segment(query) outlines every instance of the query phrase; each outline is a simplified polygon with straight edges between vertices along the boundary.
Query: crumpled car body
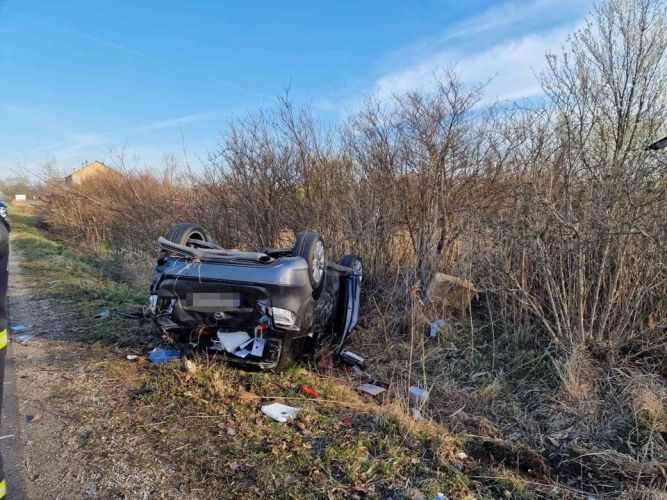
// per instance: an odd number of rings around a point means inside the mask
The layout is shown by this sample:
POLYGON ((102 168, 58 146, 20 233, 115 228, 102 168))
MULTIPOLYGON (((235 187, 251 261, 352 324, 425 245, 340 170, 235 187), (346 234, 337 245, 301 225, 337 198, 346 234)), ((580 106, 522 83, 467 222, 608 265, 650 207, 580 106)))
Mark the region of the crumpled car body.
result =
POLYGON ((294 254, 293 249, 267 250, 260 252, 243 252, 226 250, 214 244, 190 240, 185 246, 160 237, 158 242, 161 252, 151 285, 151 308, 154 320, 167 335, 177 342, 217 353, 233 363, 265 369, 283 368, 296 359, 305 351, 326 339, 342 346, 350 332, 356 327, 358 321, 361 283, 360 260, 346 260, 356 264, 352 267, 327 261, 321 272, 323 278, 317 287, 313 286, 311 275, 313 271, 306 258, 294 254))

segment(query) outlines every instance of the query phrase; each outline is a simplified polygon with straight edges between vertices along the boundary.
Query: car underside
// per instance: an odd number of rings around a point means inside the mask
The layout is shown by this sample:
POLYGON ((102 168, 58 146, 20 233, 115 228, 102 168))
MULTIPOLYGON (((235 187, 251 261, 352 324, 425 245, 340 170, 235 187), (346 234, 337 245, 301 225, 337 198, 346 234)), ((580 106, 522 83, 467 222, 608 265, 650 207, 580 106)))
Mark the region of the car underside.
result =
POLYGON ((262 369, 282 369, 324 341, 335 343, 340 351, 349 334, 357 326, 363 269, 360 257, 349 255, 344 257, 339 264, 325 260, 324 240, 318 233, 301 233, 291 249, 263 249, 257 253, 223 249, 198 225, 183 222, 174 226, 158 243, 160 254, 151 285, 151 309, 155 322, 170 339, 186 348, 203 349, 209 353, 222 356, 232 363, 262 369))

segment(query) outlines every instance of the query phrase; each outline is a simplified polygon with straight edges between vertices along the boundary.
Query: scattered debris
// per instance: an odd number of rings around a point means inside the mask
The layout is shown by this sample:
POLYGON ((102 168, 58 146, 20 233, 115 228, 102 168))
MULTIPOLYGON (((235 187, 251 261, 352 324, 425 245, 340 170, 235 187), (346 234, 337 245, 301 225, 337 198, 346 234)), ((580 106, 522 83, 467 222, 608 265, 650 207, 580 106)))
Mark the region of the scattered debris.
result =
POLYGON ((259 337, 255 337, 253 343, 251 351, 252 356, 261 357, 263 356, 263 354, 266 342, 265 338, 258 336, 259 337))
POLYGON ((357 391, 364 392, 373 396, 379 395, 387 390, 383 387, 372 384, 367 383, 357 386, 357 391))
POLYGON ((139 355, 132 354, 128 354, 127 357, 128 360, 131 361, 137 361, 139 357, 137 356, 139 355))
POLYGON ((428 398, 428 392, 425 390, 415 386, 411 386, 409 389, 409 400, 415 405, 420 405, 426 402, 428 398))
POLYGON ((231 471, 234 472, 240 469, 241 467, 242 466, 235 461, 229 463, 228 466, 231 471))
POLYGON ((359 355, 351 351, 344 351, 340 353, 340 357, 342 361, 349 365, 356 366, 362 369, 365 367, 365 359, 359 355))
POLYGON ((364 376, 368 377, 368 374, 357 365, 354 365, 352 368, 353 373, 356 375, 360 376, 364 376))
MULTIPOLYGON (((229 332, 220 331, 220 329, 217 333, 218 339, 222 347, 229 353, 233 353, 239 348, 243 349, 246 347, 240 347, 244 344, 253 339, 251 339, 247 332, 243 331, 229 332)), ((235 353, 235 354, 239 355, 239 353, 235 353)))
POLYGON ((433 321, 430 326, 430 332, 429 337, 433 339, 435 339, 438 337, 438 333, 440 328, 445 326, 445 321, 441 319, 438 320, 434 321, 433 321))
POLYGON ((9 438, 15 437, 15 435, 13 434, 8 435, 0 436, 0 440, 3 440, 9 438))
POLYGON ((149 358, 152 362, 156 364, 160 364, 168 362, 180 358, 180 351, 173 349, 156 348, 149 352, 149 358))
POLYGON ((434 500, 448 500, 448 497, 444 495, 445 494, 438 492, 434 498, 434 500))
POLYGON ((352 421, 350 417, 346 416, 344 416, 341 421, 343 424, 344 425, 351 425, 352 423, 352 421))
POLYGON ((468 457, 468 455, 464 452, 461 451, 456 453, 455 456, 460 459, 467 459, 468 457))
POLYGON ((22 344, 24 344, 29 340, 37 336, 35 335, 31 335, 28 334, 24 335, 20 335, 15 338, 22 344))
POLYGON ((12 333, 18 333, 23 332, 29 330, 31 325, 17 324, 10 327, 12 333))
POLYGON ((110 318, 111 314, 109 310, 102 310, 96 315, 95 315, 93 319, 106 319, 110 318))
POLYGON ((42 417, 40 416, 42 415, 26 415, 26 419, 27 423, 31 423, 36 424, 40 422, 42 417))
POLYGON ((413 417, 416 421, 421 422, 425 421, 425 419, 421 413, 417 408, 411 408, 411 412, 413 417))
POLYGON ((300 393, 306 396, 315 398, 319 397, 319 395, 317 391, 313 388, 307 385, 303 384, 301 384, 300 389, 300 393))
POLYGON ((279 403, 273 403, 273 404, 262 406, 261 409, 262 413, 276 421, 284 423, 293 418, 297 415, 301 408, 292 407, 279 403))

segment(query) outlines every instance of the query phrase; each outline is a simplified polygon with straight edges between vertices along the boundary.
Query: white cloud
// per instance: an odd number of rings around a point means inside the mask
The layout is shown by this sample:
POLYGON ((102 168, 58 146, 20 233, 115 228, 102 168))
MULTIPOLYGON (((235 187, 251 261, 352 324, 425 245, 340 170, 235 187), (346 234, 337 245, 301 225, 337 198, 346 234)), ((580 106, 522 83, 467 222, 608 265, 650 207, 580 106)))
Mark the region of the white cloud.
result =
POLYGON ((225 113, 215 112, 210 113, 192 114, 170 119, 161 120, 135 127, 128 130, 125 132, 136 133, 149 132, 168 129, 177 128, 190 123, 195 123, 210 118, 222 116, 225 113))
POLYGON ((375 81, 371 93, 381 100, 386 100, 394 94, 418 89, 428 91, 434 88, 434 75, 442 70, 453 68, 466 84, 475 85, 488 83, 484 90, 485 101, 522 99, 542 94, 537 76, 545 68, 547 52, 558 52, 570 33, 577 29, 586 13, 590 12, 594 0, 508 0, 475 15, 447 27, 438 35, 423 39, 386 56, 383 73, 375 81))
POLYGON ((469 36, 511 26, 541 21, 556 22, 578 17, 588 9, 593 3, 588 0, 561 0, 557 2, 553 0, 510 0, 487 10, 471 18, 458 23, 445 32, 444 39, 469 36))
POLYGON ((474 85, 488 82, 484 91, 485 101, 502 100, 513 100, 535 96, 542 93, 537 77, 546 64, 545 54, 559 49, 576 26, 573 24, 541 33, 530 34, 492 46, 476 53, 465 53, 452 50, 444 50, 429 54, 416 64, 384 75, 376 81, 374 93, 379 99, 384 100, 395 94, 413 90, 431 91, 434 87, 434 76, 438 71, 453 67, 464 83, 474 85))

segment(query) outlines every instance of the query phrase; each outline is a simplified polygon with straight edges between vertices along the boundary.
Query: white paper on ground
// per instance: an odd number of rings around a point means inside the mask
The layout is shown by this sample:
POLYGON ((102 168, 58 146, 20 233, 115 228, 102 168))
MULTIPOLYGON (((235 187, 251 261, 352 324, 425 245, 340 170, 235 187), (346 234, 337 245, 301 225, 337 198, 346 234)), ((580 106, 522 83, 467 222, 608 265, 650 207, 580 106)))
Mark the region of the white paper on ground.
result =
POLYGON ((273 403, 273 404, 262 406, 261 409, 262 413, 276 421, 283 423, 296 416, 300 410, 300 408, 293 407, 289 406, 279 403, 273 403))
POLYGON ((226 332, 218 331, 217 334, 219 340, 221 344, 228 353, 232 353, 242 344, 250 339, 250 337, 247 333, 243 331, 231 332, 226 332))
POLYGON ((380 386, 365 383, 358 386, 357 385, 357 390, 363 392, 367 393, 374 396, 379 394, 385 391, 386 389, 380 386))

